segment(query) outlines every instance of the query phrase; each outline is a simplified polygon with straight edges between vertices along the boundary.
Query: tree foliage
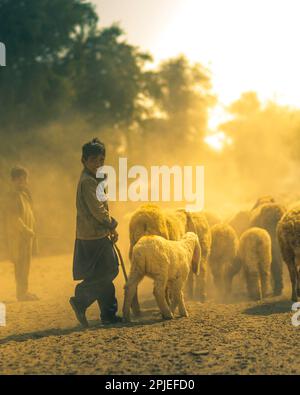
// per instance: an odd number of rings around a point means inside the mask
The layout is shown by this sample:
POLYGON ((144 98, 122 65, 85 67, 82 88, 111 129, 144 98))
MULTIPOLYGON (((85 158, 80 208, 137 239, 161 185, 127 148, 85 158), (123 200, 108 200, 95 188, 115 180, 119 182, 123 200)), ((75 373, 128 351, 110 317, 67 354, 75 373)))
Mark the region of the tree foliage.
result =
POLYGON ((151 56, 145 53, 140 52, 138 48, 128 44, 123 38, 124 33, 119 26, 115 25, 95 33, 83 41, 77 41, 68 55, 66 62, 68 69, 72 71, 71 75, 74 91, 74 110, 79 111, 89 118, 93 122, 105 127, 114 126, 127 126, 140 118, 142 110, 138 100, 144 89, 144 80, 143 67, 145 62, 151 60, 151 56))
POLYGON ((97 16, 91 4, 78 0, 0 0, 0 40, 6 44, 7 52, 7 67, 1 69, 0 78, 0 116, 2 120, 2 126, 13 128, 17 127, 24 129, 58 115, 64 110, 68 102, 71 88, 68 79, 63 73, 62 63, 65 55, 74 41, 84 32, 88 34, 94 30, 97 20, 97 16))

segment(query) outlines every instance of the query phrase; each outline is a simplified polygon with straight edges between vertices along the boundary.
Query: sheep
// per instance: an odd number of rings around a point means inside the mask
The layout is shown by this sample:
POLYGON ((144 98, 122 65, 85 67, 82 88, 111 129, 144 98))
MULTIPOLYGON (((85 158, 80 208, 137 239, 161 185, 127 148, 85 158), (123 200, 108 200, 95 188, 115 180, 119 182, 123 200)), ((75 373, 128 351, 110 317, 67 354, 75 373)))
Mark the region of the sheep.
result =
POLYGON ((242 233, 248 229, 250 224, 251 212, 246 210, 242 210, 244 211, 240 211, 228 220, 227 222, 235 231, 239 237, 240 237, 242 233))
POLYGON ((215 224, 211 229, 211 234, 212 238, 211 251, 209 259, 209 262, 215 285, 220 295, 224 298, 228 297, 231 292, 232 279, 240 271, 240 262, 237 258, 238 242, 238 238, 234 229, 229 225, 225 223, 215 224))
POLYGON ((123 318, 125 322, 130 322, 130 307, 138 285, 145 275, 148 276, 154 280, 154 295, 161 312, 164 319, 173 319, 175 311, 178 305, 180 316, 188 317, 183 295, 183 288, 191 269, 196 275, 199 269, 201 254, 201 248, 196 234, 192 232, 187 232, 180 241, 171 241, 159 236, 143 236, 133 248, 131 269, 129 277, 125 287, 125 295, 123 309, 123 318), (168 304, 165 296, 167 286, 171 296, 171 305, 168 304))
MULTIPOLYGON (((146 235, 156 235, 161 236, 167 239, 178 240, 183 236, 185 230, 179 218, 170 210, 167 213, 155 204, 149 203, 142 205, 132 214, 129 225, 130 244, 129 251, 129 259, 132 260, 132 254, 133 248, 140 238, 146 235)), ((134 314, 138 317, 140 314, 140 308, 137 295, 134 296, 132 306, 134 314)), ((168 291, 165 298, 169 299, 168 291)))
POLYGON ((286 264, 288 268, 289 273, 292 287, 292 295, 291 297, 292 301, 297 301, 300 296, 300 209, 299 207, 288 211, 282 218, 279 222, 277 226, 277 235, 280 247, 282 257, 286 264))
POLYGON ((275 203, 275 199, 270 195, 266 195, 258 198, 251 211, 252 211, 259 207, 260 206, 265 205, 263 204, 275 203))
POLYGON ((129 232, 130 240, 129 257, 131 261, 132 250, 134 246, 142 236, 147 235, 158 235, 163 237, 169 240, 169 233, 167 224, 165 216, 162 209, 158 206, 154 204, 145 204, 141 206, 132 214, 129 225, 129 232))
MULTIPOLYGON (((183 236, 185 232, 193 231, 198 235, 200 244, 202 251, 202 255, 199 275, 195 281, 195 294, 199 300, 204 301, 206 300, 207 262, 210 251, 211 237, 209 225, 205 217, 202 213, 190 213, 183 209, 163 210, 158 206, 154 204, 144 204, 137 209, 133 214, 131 218, 129 227, 130 239, 130 248, 129 257, 131 258, 133 247, 143 235, 158 235, 170 240, 178 240, 183 236)), ((194 297, 194 275, 191 273, 188 280, 187 291, 190 298, 194 297)))
POLYGON ((240 238, 241 234, 251 227, 251 218, 253 217, 253 213, 257 212, 256 209, 261 207, 262 205, 275 202, 273 197, 266 195, 267 196, 263 196, 259 197, 253 207, 249 210, 244 210, 240 211, 232 217, 227 221, 229 225, 231 225, 234 229, 240 238))
POLYGON ((267 231, 261 228, 253 227, 243 233, 240 239, 237 257, 240 261, 241 266, 245 276, 249 297, 253 300, 259 300, 265 297, 269 294, 270 286, 270 277, 271 261, 272 257, 271 252, 271 238, 267 231))
POLYGON ((282 205, 272 202, 274 203, 266 203, 259 205, 252 211, 250 225, 253 227, 259 227, 265 229, 269 234, 271 238, 272 246, 272 258, 271 269, 272 279, 273 295, 277 296, 281 295, 283 288, 283 263, 281 258, 280 249, 276 233, 277 224, 285 213, 286 209, 282 205))
POLYGON ((201 261, 200 268, 198 276, 194 276, 192 272, 190 273, 187 285, 187 291, 189 298, 195 297, 198 301, 204 302, 207 297, 207 273, 208 261, 211 249, 211 231, 207 220, 205 216, 202 212, 191 212, 189 213, 185 212, 187 219, 186 228, 187 226, 187 231, 192 231, 198 235, 199 241, 201 248, 201 261))
POLYGON ((215 225, 222 222, 220 217, 214 213, 210 211, 203 211, 203 213, 207 221, 210 228, 215 225))
POLYGON ((185 232, 191 231, 197 234, 201 248, 201 262, 199 274, 196 278, 191 270, 187 283, 186 291, 190 299, 195 296, 198 300, 204 302, 207 297, 206 289, 207 277, 207 263, 210 252, 211 240, 211 234, 208 222, 204 213, 200 212, 188 212, 184 209, 178 209, 174 210, 164 210, 167 227, 167 231, 169 235, 169 240, 178 240, 183 236, 185 232))
POLYGON ((186 232, 187 230, 187 224, 188 220, 187 216, 185 212, 180 210, 171 210, 169 209, 164 211, 166 221, 167 229, 169 235, 168 239, 171 240, 180 240, 186 232))

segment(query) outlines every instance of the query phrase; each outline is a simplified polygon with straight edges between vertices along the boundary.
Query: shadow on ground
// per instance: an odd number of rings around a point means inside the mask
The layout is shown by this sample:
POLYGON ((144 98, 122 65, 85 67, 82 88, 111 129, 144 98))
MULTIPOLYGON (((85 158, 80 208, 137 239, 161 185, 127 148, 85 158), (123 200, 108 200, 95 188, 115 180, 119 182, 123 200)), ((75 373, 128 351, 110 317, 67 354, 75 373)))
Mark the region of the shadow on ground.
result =
POLYGON ((270 315, 277 314, 287 313, 291 311, 292 302, 289 300, 272 300, 274 301, 266 302, 262 302, 261 304, 250 307, 246 309, 242 312, 243 314, 252 315, 258 315, 266 316, 270 315))
POLYGON ((148 311, 143 311, 141 317, 132 317, 132 322, 126 323, 121 323, 108 325, 104 325, 97 321, 89 321, 89 328, 83 328, 79 325, 75 327, 67 328, 53 328, 41 331, 31 332, 8 336, 0 340, 0 345, 6 344, 10 342, 24 342, 30 340, 38 340, 52 336, 56 337, 67 336, 74 333, 78 333, 87 331, 106 330, 110 330, 113 328, 140 327, 158 324, 166 321, 161 318, 160 314, 155 314, 155 317, 152 310, 146 310, 148 311))

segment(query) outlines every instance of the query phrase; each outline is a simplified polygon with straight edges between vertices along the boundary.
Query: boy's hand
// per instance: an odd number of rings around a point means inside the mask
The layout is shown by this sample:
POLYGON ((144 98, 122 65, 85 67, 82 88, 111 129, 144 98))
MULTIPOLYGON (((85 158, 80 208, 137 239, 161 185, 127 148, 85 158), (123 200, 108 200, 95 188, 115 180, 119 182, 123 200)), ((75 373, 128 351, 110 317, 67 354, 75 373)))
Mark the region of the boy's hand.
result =
POLYGON ((110 237, 113 243, 116 243, 118 241, 118 237, 119 237, 118 233, 115 229, 110 232, 110 237))

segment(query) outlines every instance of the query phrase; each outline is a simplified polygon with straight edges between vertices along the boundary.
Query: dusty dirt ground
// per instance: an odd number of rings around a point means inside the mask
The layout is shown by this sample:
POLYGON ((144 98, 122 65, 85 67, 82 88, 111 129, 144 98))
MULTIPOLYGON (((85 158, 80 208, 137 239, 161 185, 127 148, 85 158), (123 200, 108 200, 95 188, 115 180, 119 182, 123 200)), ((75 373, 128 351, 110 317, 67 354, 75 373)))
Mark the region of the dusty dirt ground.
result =
MULTIPOLYGON (((291 303, 288 298, 289 290, 287 285, 284 297, 268 299, 260 303, 250 303, 245 300, 226 305, 211 300, 204 304, 193 302, 188 303, 190 318, 177 318, 172 321, 162 321, 152 297, 151 284, 148 280, 142 283, 140 295, 144 312, 142 317, 130 324, 119 324, 114 326, 104 327, 98 321, 98 310, 96 305, 90 308, 88 317, 92 324, 91 329, 81 330, 67 301, 73 292, 74 286, 71 276, 72 256, 59 256, 48 258, 40 258, 33 261, 31 277, 31 291, 39 295, 41 301, 20 303, 15 300, 13 268, 9 262, 0 262, 0 300, 7 304, 7 327, 0 327, 0 374, 300 374, 300 358, 297 345, 300 340, 300 328, 293 327, 291 323, 291 303)), ((117 292, 121 309, 124 281, 121 273, 116 281, 117 292)))

